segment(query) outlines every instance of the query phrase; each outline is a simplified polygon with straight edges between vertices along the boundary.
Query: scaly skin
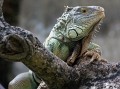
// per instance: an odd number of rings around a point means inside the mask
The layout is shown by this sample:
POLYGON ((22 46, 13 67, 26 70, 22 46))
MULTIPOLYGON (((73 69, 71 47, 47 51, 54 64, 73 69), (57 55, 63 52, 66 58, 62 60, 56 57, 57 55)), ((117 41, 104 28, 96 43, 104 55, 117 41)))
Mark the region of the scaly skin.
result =
MULTIPOLYGON (((96 6, 79 6, 75 7, 66 7, 66 10, 58 20, 57 22, 51 31, 50 34, 44 43, 45 48, 46 48, 54 54, 60 58, 65 61, 70 65, 73 65, 76 60, 77 57, 82 56, 90 56, 92 57, 92 61, 95 59, 100 59, 99 51, 100 53, 100 48, 98 45, 91 42, 90 42, 95 28, 104 17, 104 10, 102 7, 96 6)), ((27 74, 23 74, 22 76, 18 76, 13 80, 10 82, 9 87, 10 85, 9 89, 36 89, 37 85, 37 84, 34 83, 38 80, 35 81, 34 77, 30 77, 33 76, 32 73, 27 72, 29 73, 27 74), (17 85, 16 83, 17 81, 17 85)))

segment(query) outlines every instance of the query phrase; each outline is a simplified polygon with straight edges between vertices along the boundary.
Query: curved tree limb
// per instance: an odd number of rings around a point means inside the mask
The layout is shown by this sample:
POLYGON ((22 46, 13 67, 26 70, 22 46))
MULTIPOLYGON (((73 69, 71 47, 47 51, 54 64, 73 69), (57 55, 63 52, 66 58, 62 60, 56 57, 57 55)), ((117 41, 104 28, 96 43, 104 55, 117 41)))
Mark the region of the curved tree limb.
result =
POLYGON ((2 6, 3 0, 0 0, 0 57, 9 61, 18 61, 22 62, 29 68, 37 75, 41 78, 46 82, 50 89, 87 89, 85 88, 91 89, 95 88, 94 89, 106 87, 105 89, 109 89, 107 87, 113 86, 118 88, 119 89, 120 85, 120 64, 112 64, 101 62, 97 62, 89 63, 89 58, 81 58, 79 62, 73 67, 68 66, 67 63, 66 63, 54 55, 43 47, 42 43, 30 32, 23 29, 22 28, 9 25, 4 19, 2 15, 2 6))

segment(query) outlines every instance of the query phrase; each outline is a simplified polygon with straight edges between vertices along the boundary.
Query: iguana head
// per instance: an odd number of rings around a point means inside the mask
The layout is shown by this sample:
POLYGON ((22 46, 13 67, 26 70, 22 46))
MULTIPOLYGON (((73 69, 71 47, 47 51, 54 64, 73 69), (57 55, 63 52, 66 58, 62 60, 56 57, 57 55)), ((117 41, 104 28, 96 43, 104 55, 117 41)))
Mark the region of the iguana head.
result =
POLYGON ((64 37, 67 37, 65 38, 73 41, 77 41, 89 35, 91 31, 92 32, 93 32, 95 27, 99 24, 101 20, 105 17, 104 10, 102 7, 98 6, 79 6, 75 7, 66 7, 65 11, 62 16, 58 19, 58 24, 55 26, 58 27, 58 32, 61 32, 62 35, 64 35, 64 37), (59 26, 61 30, 62 28, 62 31, 59 30, 59 26))

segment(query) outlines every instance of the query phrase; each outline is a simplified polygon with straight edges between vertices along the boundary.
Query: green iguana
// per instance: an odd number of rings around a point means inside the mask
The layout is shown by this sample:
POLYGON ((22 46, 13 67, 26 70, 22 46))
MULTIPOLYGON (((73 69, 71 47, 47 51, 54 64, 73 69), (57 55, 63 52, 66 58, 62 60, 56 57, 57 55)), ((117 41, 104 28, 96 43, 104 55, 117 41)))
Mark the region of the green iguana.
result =
MULTIPOLYGON (((75 7, 67 7, 61 17, 60 17, 48 36, 43 45, 44 45, 46 49, 47 49, 57 56, 61 59, 68 63, 68 65, 73 65, 78 57, 83 56, 91 56, 91 60, 89 61, 93 61, 94 59, 99 60, 101 60, 100 53, 100 48, 98 45, 91 42, 92 37, 96 27, 97 27, 103 18, 105 17, 104 10, 102 7, 98 6, 77 6, 75 7)), ((34 73, 30 72, 29 72, 18 75, 15 79, 14 79, 10 82, 9 87, 9 89, 36 89, 41 80, 41 79, 37 77, 34 73)))

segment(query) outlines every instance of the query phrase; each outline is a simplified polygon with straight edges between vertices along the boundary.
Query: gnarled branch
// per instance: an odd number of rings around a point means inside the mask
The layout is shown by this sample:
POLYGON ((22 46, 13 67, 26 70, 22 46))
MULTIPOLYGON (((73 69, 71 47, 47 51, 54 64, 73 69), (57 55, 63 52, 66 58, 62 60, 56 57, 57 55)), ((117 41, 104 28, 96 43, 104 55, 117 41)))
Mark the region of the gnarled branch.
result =
POLYGON ((94 89, 106 87, 108 89, 107 87, 112 87, 111 86, 119 88, 120 86, 120 65, 119 63, 114 65, 108 63, 100 62, 94 62, 90 63, 88 62, 89 58, 81 58, 80 61, 75 66, 71 67, 66 64, 68 63, 66 63, 44 48, 43 46, 37 38, 30 32, 19 27, 12 26, 7 23, 4 19, 2 15, 2 6, 3 0, 0 0, 0 56, 3 60, 4 59, 11 61, 18 61, 22 62, 29 68, 37 75, 41 78, 46 82, 50 89, 84 89, 88 88, 89 89, 96 88, 94 89))

